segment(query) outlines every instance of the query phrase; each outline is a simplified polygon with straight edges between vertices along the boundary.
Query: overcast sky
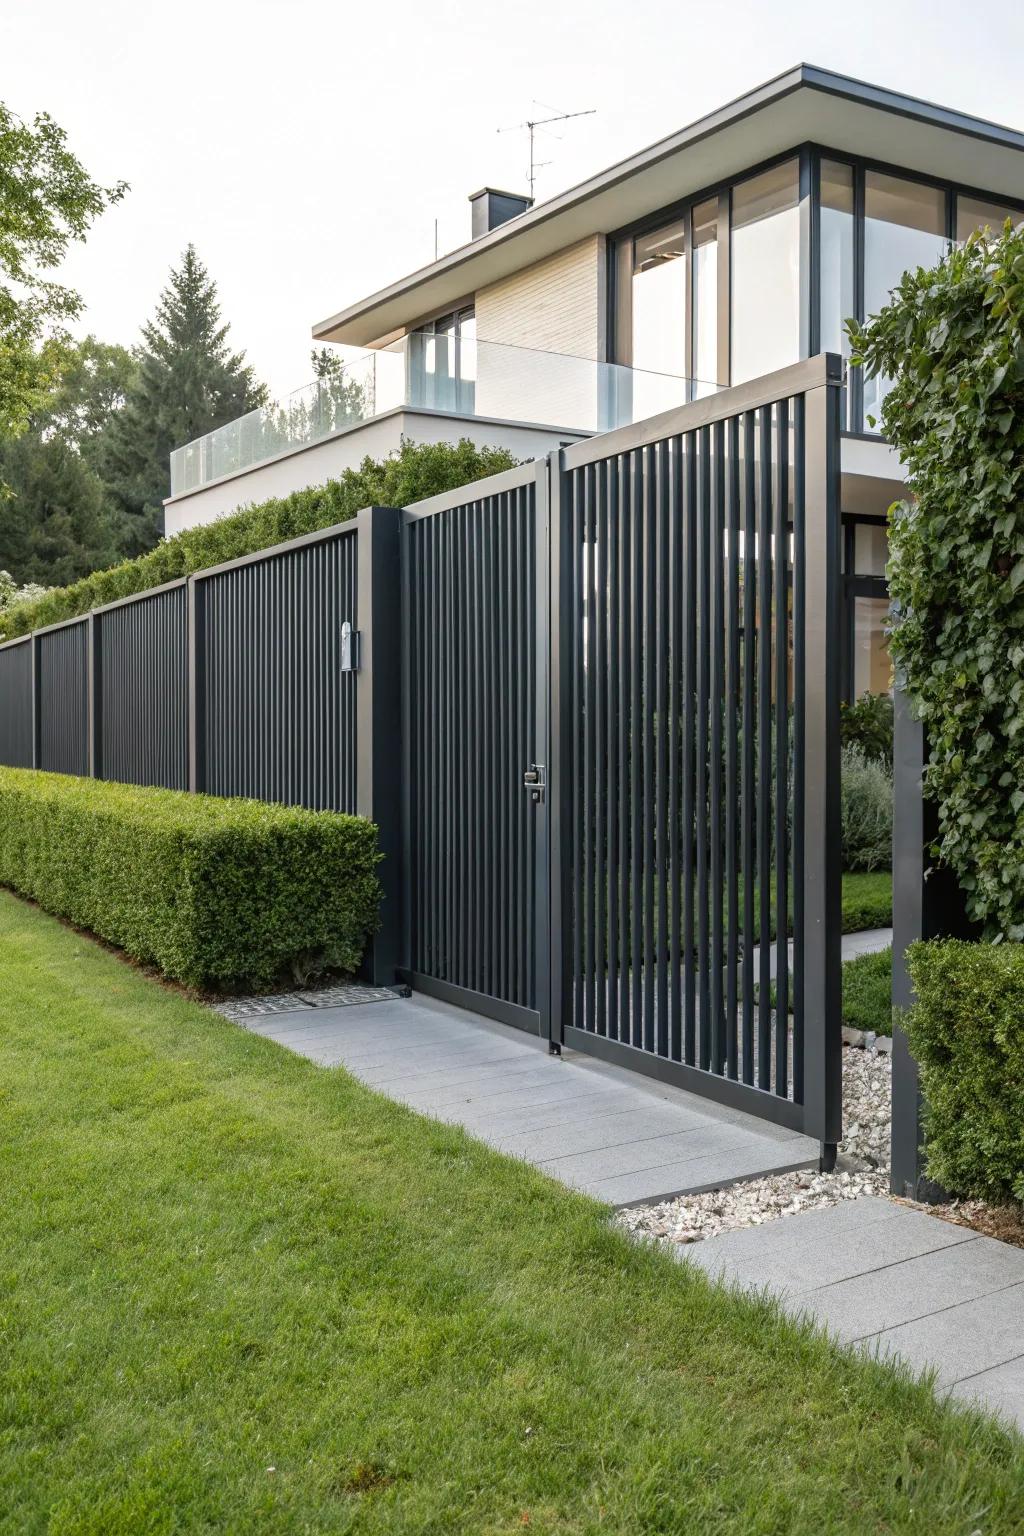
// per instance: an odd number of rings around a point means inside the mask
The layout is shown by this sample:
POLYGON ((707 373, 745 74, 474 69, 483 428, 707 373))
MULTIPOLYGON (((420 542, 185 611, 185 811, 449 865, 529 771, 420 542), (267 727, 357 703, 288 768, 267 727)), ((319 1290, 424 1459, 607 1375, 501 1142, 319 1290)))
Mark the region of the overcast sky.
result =
POLYGON ((233 340, 277 393, 307 382, 311 324, 432 258, 437 218, 442 253, 469 238, 468 194, 483 184, 526 190, 527 135, 497 130, 554 108, 599 110, 538 140, 538 199, 552 195, 803 60, 1024 128, 1024 7, 1016 0, 994 0, 982 8, 953 0, 729 0, 648 0, 641 6, 617 0, 358 0, 175 0, 174 5, 128 0, 0 0, 0 95, 23 117, 47 109, 67 131, 72 147, 97 179, 132 183, 123 204, 103 216, 65 270, 87 301, 86 327, 105 340, 133 344, 183 246, 191 239, 216 279, 233 340))

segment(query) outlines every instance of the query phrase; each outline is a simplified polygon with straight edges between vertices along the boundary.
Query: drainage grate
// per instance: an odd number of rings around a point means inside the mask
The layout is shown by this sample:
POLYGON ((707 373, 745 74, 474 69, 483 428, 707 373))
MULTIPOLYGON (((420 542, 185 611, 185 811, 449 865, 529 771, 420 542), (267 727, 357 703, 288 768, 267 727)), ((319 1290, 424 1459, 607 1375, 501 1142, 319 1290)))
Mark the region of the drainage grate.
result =
POLYGON ((386 987, 347 983, 319 989, 286 993, 235 998, 211 1005, 214 1011, 233 1022, 244 1022, 255 1017, 282 1014, 312 1009, 356 1005, 394 1000, 410 996, 410 988, 402 986, 386 987))

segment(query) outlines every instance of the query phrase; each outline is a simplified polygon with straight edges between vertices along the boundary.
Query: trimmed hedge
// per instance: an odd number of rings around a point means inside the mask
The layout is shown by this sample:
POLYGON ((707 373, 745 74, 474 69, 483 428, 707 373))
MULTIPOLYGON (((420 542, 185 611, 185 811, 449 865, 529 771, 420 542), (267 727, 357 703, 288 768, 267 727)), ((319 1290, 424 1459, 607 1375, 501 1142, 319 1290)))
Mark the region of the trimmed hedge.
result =
POLYGON ((0 768, 0 883, 121 948, 135 960, 156 965, 168 977, 201 989, 255 990, 321 962, 354 971, 376 922, 379 896, 376 828, 367 821, 339 814, 105 782, 22 769, 0 768))
POLYGON ((929 1176, 954 1194, 995 1200, 1024 1199, 1024 946, 947 940, 915 943, 908 952, 908 966, 918 1000, 906 1018, 911 1051, 919 1064, 926 1103, 925 1146, 929 1176))
POLYGON ((506 449, 478 447, 466 438, 455 444, 415 444, 404 440, 398 453, 382 461, 365 458, 358 470, 350 469, 324 485, 297 491, 286 497, 255 504, 206 525, 190 528, 160 543, 148 553, 0 611, 0 640, 17 637, 38 628, 84 614, 92 609, 293 538, 347 521, 362 508, 373 505, 401 507, 511 468, 518 462, 506 449))

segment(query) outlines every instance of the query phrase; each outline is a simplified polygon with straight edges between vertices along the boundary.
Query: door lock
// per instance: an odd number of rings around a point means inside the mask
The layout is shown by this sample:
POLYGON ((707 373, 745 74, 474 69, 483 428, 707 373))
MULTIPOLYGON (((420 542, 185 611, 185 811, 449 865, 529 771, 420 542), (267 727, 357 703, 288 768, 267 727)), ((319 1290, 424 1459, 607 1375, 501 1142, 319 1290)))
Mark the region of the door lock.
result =
POLYGON ((546 779, 546 770, 544 765, 535 763, 525 770, 523 776, 523 787, 530 792, 531 798, 534 803, 542 803, 545 797, 546 779))

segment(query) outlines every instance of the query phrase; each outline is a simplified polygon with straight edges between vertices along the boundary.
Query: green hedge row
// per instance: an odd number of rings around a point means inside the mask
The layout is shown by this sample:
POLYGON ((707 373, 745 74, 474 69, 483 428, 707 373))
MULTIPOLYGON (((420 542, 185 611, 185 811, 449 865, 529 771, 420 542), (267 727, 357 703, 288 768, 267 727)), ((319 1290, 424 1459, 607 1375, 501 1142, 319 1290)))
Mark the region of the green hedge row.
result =
POLYGON ((948 940, 916 943, 908 952, 908 964, 918 1001, 906 1018, 911 1050, 919 1064, 926 1103, 926 1147, 928 1175, 952 1193, 995 1200, 1024 1199, 1024 945, 995 945, 948 940))
POLYGON ((358 818, 261 803, 110 783, 22 769, 0 768, 0 883, 38 902, 41 907, 122 948, 132 959, 156 965, 168 977, 194 987, 230 991, 255 990, 322 962, 354 971, 376 924, 379 895, 376 827, 358 818))
POLYGON ((210 524, 186 530, 162 542, 146 554, 0 612, 0 640, 12 638, 226 561, 347 520, 363 507, 374 505, 401 507, 513 467, 517 461, 503 448, 479 448, 466 438, 455 444, 415 444, 405 441, 396 455, 378 462, 366 457, 358 470, 347 470, 324 486, 313 487, 247 507, 210 524))

